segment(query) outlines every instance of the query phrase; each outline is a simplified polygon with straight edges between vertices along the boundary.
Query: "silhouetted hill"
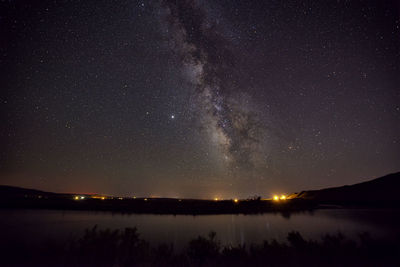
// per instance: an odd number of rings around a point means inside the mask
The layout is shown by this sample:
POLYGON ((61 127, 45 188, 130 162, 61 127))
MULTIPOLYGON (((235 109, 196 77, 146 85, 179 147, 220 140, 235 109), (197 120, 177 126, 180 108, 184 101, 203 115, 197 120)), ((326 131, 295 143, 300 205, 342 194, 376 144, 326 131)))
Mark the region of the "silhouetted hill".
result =
POLYGON ((232 200, 234 199, 220 200, 182 199, 168 198, 144 198, 126 197, 104 196, 93 194, 64 194, 54 193, 8 186, 0 186, 0 208, 13 209, 21 208, 26 209, 48 209, 71 210, 85 210, 108 211, 128 213, 169 214, 238 214, 236 213, 250 214, 266 212, 284 212, 304 210, 308 210, 315 207, 315 203, 299 199, 278 203, 271 200, 252 199, 232 200))
POLYGON ((400 208, 400 172, 386 176, 362 183, 318 190, 305 191, 290 195, 287 200, 280 200, 276 201, 269 199, 264 200, 258 199, 225 200, 207 200, 163 198, 127 198, 86 194, 61 194, 9 186, 0 186, 0 208, 24 208, 78 210, 97 210, 123 212, 138 213, 171 214, 213 214, 242 213, 246 214, 268 212, 283 212, 308 210, 329 205, 338 205, 344 207, 367 207, 400 208))
POLYGON ((28 195, 26 196, 31 196, 44 195, 42 196, 49 195, 54 195, 57 193, 46 192, 38 190, 33 189, 29 189, 12 186, 0 185, 0 197, 15 197, 28 195))
POLYGON ((291 197, 313 200, 319 202, 337 202, 366 203, 389 202, 400 202, 400 196, 399 192, 400 184, 400 172, 391 174, 369 181, 352 185, 317 190, 305 191, 294 195, 291 197))

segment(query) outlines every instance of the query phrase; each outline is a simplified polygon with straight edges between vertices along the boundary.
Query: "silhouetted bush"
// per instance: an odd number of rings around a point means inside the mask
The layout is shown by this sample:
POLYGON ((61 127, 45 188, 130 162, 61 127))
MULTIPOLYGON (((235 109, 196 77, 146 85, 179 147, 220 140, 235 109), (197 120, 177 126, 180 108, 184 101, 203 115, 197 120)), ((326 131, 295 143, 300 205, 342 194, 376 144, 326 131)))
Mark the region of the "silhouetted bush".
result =
POLYGON ((22 244, 9 244, 0 248, 1 253, 0 266, 113 266, 117 267, 138 266, 400 266, 400 248, 399 243, 373 239, 368 233, 360 233, 358 242, 347 239, 342 233, 324 235, 320 241, 304 239, 299 232, 290 232, 287 237, 287 243, 281 243, 274 240, 270 242, 265 241, 261 244, 230 246, 221 246, 215 232, 211 232, 207 237, 200 236, 190 241, 185 249, 180 252, 175 252, 172 244, 162 244, 152 249, 147 242, 141 239, 136 228, 127 228, 122 231, 106 229, 100 231, 97 226, 86 230, 81 238, 61 244, 54 240, 48 241, 37 247, 29 247, 22 244))
POLYGON ((216 234, 215 232, 209 232, 208 239, 200 236, 196 239, 190 241, 187 253, 191 261, 197 265, 201 265, 206 263, 215 261, 219 255, 221 247, 219 241, 215 240, 216 234))

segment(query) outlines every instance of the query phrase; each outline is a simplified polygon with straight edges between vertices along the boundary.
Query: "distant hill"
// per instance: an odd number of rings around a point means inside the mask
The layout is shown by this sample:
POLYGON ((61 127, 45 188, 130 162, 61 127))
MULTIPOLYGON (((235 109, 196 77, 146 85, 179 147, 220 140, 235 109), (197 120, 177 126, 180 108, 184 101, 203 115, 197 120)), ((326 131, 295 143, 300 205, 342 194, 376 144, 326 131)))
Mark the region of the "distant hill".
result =
MULTIPOLYGON (((397 172, 369 181, 352 185, 348 185, 317 190, 310 190, 292 194, 288 196, 288 199, 297 200, 290 202, 299 205, 299 203, 310 203, 310 205, 323 204, 337 204, 342 206, 351 205, 349 206, 366 205, 373 205, 400 207, 400 172, 397 172)), ((74 195, 72 194, 62 194, 43 191, 3 185, 4 186, 0 186, 0 199, 19 198, 31 199, 32 198, 66 199, 72 199, 74 195)), ((157 202, 164 202, 162 203, 178 201, 175 199, 158 199, 157 202)), ((155 203, 156 199, 152 199, 151 203, 155 203)), ((199 200, 189 200, 192 201, 201 201, 199 200)), ((185 202, 190 201, 186 199, 185 202)))
POLYGON ((56 195, 56 193, 46 192, 38 190, 33 189, 29 189, 12 186, 0 185, 0 197, 20 196, 29 195, 29 196, 44 195, 56 195))
POLYGON ((361 202, 365 203, 388 202, 393 201, 400 202, 400 195, 399 191, 400 187, 400 172, 391 174, 369 181, 356 184, 318 190, 304 191, 291 195, 290 198, 298 198, 318 201, 319 202, 354 202, 352 203, 361 202))

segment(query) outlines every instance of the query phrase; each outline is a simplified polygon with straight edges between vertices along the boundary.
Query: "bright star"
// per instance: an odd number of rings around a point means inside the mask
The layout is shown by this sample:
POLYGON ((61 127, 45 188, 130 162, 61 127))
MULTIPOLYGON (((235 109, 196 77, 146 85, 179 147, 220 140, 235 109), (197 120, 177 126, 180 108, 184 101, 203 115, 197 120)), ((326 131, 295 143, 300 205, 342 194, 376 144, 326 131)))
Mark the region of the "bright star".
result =
POLYGON ((174 119, 175 117, 175 115, 171 115, 171 119, 174 119))

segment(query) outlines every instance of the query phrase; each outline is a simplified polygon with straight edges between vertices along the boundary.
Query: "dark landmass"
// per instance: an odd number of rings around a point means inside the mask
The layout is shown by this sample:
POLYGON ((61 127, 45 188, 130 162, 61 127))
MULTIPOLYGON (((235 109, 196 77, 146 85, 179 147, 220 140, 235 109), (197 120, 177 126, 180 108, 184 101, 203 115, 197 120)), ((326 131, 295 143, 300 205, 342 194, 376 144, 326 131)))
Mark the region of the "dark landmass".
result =
POLYGON ((211 232, 207 237, 200 236, 190 241, 181 252, 176 252, 172 244, 166 243, 153 247, 145 240, 141 239, 136 228, 127 228, 123 230, 99 230, 96 226, 91 229, 87 229, 82 237, 70 240, 65 243, 52 240, 48 240, 39 245, 33 246, 18 242, 0 243, 0 249, 3 255, 0 259, 0 266, 92 266, 101 267, 118 266, 122 267, 135 266, 400 266, 400 260, 398 256, 400 251, 400 238, 392 241, 374 239, 367 233, 360 233, 358 240, 350 240, 340 233, 323 235, 319 241, 311 240, 306 240, 297 232, 290 232, 287 236, 287 242, 280 243, 275 240, 265 241, 261 244, 247 244, 222 246, 215 232, 211 232))
POLYGON ((358 207, 391 208, 400 208, 400 197, 398 190, 400 183, 400 172, 369 181, 353 185, 319 190, 304 191, 290 195, 287 200, 277 200, 256 198, 237 200, 208 200, 161 198, 127 198, 88 194, 61 194, 8 186, 0 186, 0 208, 51 209, 78 210, 92 210, 134 213, 173 214, 228 214, 237 213, 248 214, 270 212, 289 212, 322 208, 358 207))
POLYGON ((352 205, 355 206, 359 205, 376 206, 394 206, 400 204, 400 194, 398 189, 400 188, 400 172, 391 174, 365 182, 356 184, 318 190, 305 191, 291 195, 290 198, 298 198, 306 200, 314 201, 320 204, 352 205))
POLYGON ((34 190, 27 190, 20 188, 4 187, 0 187, 0 208, 41 209, 83 210, 108 211, 127 213, 171 214, 188 214, 192 215, 203 214, 228 214, 239 213, 248 214, 279 211, 287 211, 308 210, 312 208, 314 204, 312 201, 297 199, 277 202, 270 200, 262 200, 259 198, 240 200, 210 200, 188 199, 158 198, 128 198, 79 194, 62 194, 50 193, 34 190), (3 194, 3 188, 5 188, 7 193, 3 194))

